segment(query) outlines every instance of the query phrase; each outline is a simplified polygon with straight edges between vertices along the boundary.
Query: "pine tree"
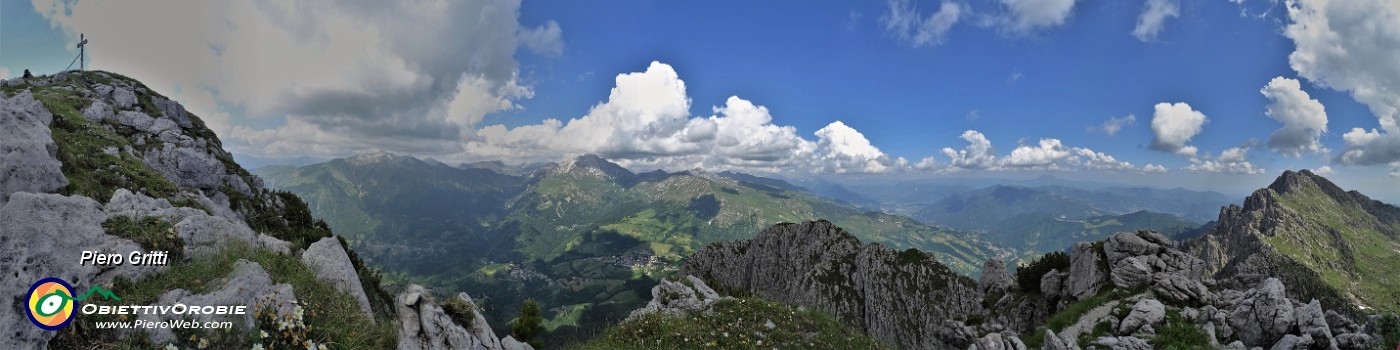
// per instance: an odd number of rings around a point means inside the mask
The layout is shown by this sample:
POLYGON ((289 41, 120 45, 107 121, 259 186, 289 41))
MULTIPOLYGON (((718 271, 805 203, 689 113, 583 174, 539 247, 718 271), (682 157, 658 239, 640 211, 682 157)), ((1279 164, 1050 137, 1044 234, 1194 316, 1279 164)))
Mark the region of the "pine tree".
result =
POLYGON ((527 343, 536 348, 541 348, 541 342, 537 337, 543 332, 543 328, 542 324, 543 320, 539 305, 532 299, 527 299, 522 303, 521 314, 512 324, 512 335, 516 340, 527 343))

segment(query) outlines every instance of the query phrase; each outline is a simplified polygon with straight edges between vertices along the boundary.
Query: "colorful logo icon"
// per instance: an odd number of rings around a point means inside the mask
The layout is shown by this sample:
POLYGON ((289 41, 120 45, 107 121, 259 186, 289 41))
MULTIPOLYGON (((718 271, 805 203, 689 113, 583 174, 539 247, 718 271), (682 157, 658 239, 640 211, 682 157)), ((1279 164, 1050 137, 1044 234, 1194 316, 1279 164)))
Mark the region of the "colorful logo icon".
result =
POLYGON ((51 277, 42 279, 33 284, 28 294, 27 305, 27 313, 31 321, 37 326, 46 330, 58 330, 68 325, 73 320, 75 311, 77 307, 77 302, 73 297, 72 286, 60 279, 51 277))

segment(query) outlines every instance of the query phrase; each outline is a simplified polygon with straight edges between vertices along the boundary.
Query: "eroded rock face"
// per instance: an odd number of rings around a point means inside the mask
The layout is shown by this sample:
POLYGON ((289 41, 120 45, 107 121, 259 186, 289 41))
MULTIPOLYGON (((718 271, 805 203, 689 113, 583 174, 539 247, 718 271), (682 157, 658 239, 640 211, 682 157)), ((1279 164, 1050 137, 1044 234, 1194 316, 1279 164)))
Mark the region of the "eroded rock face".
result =
POLYGON ((203 210, 185 207, 174 207, 165 199, 156 199, 139 193, 135 193, 123 188, 117 190, 105 206, 103 210, 110 216, 124 216, 136 219, 147 217, 158 217, 170 222, 179 222, 189 217, 206 214, 203 210))
POLYGON ((186 218, 174 225, 174 230, 184 240, 187 257, 203 256, 215 253, 221 249, 235 242, 241 242, 249 244, 255 244, 258 236, 242 221, 233 221, 226 218, 201 214, 197 214, 186 218))
POLYGON ((309 246, 302 254, 301 261, 314 271, 317 278, 333 285, 338 289, 345 292, 355 299, 368 319, 373 320, 373 314, 360 280, 347 254, 337 238, 333 237, 325 237, 309 246))
POLYGON ((49 111, 26 90, 7 99, 0 93, 0 205, 4 204, 14 192, 54 193, 69 182, 61 171, 62 164, 57 160, 57 146, 52 137, 49 127, 53 117, 49 111))
POLYGON ((1277 278, 1268 278, 1256 288, 1245 293, 1242 300, 1235 305, 1228 318, 1231 327, 1242 342, 1249 346, 1271 346, 1287 333, 1294 324, 1294 313, 1292 304, 1286 297, 1283 284, 1277 278))
POLYGON ((860 241, 825 220, 798 224, 778 224, 764 231, 752 240, 711 244, 694 254, 682 269, 680 274, 698 276, 732 287, 745 289, 767 299, 821 309, 832 313, 850 325, 864 329, 873 337, 904 348, 962 348, 967 346, 966 340, 941 337, 959 333, 947 328, 945 321, 982 313, 981 294, 972 280, 954 273, 929 256, 900 253, 879 244, 861 245, 860 241))
MULTIPOLYGON (((198 321, 232 321, 245 329, 256 329, 255 314, 263 309, 254 309, 259 306, 277 314, 279 320, 283 317, 299 319, 303 316, 297 315, 298 303, 294 290, 291 285, 285 283, 275 284, 268 273, 257 263, 244 260, 235 261, 233 271, 227 276, 228 280, 221 289, 204 294, 195 294, 182 288, 163 293, 154 306, 172 306, 176 304, 208 306, 229 305, 240 305, 249 306, 247 314, 241 316, 233 315, 228 316, 155 314, 140 315, 139 319, 151 322, 167 321, 177 319, 192 318, 198 321)), ((175 340, 175 336, 169 328, 147 330, 151 340, 157 344, 166 344, 175 340)))
POLYGON ((468 329, 455 323, 433 299, 426 289, 417 285, 410 285, 402 293, 397 296, 395 304, 400 323, 398 349, 403 350, 493 349, 534 349, 527 344, 521 343, 509 337, 504 341, 496 338, 482 315, 474 311, 475 323, 468 329))
POLYGON ((1135 304, 1131 312, 1121 322, 1117 330, 1117 334, 1124 335, 1131 335, 1137 333, 1155 334, 1155 327, 1161 324, 1166 315, 1165 306, 1159 301, 1152 299, 1142 299, 1135 304))
POLYGON ((1060 339, 1053 330, 1048 330, 1047 328, 1044 338, 1042 350, 1079 350, 1080 348, 1076 344, 1060 339))
POLYGON ((1071 267, 1065 282, 1065 295, 1080 299, 1084 299, 1095 295, 1108 281, 1107 260, 1095 249, 1093 244, 1088 242, 1081 242, 1074 245, 1071 250, 1071 267))
POLYGON ((1149 286, 1159 295, 1170 301, 1176 302, 1199 301, 1203 303, 1211 303, 1214 297, 1201 281, 1205 268, 1205 262, 1176 248, 1175 244, 1157 232, 1148 230, 1143 230, 1132 233, 1120 233, 1112 236, 1104 242, 1104 249, 1108 264, 1111 268, 1111 280, 1116 287, 1128 289, 1149 286))
POLYGON ((1119 337, 1102 337, 1095 340, 1087 349, 1130 350, 1152 350, 1152 347, 1146 340, 1138 338, 1125 336, 1119 337))
POLYGON ((1294 317, 1300 334, 1305 335, 1309 335, 1314 342, 1318 343, 1316 347, 1323 347, 1329 349, 1336 349, 1337 345, 1333 339, 1333 335, 1327 323, 1326 317, 1318 300, 1314 299, 1309 303, 1294 309, 1294 317))

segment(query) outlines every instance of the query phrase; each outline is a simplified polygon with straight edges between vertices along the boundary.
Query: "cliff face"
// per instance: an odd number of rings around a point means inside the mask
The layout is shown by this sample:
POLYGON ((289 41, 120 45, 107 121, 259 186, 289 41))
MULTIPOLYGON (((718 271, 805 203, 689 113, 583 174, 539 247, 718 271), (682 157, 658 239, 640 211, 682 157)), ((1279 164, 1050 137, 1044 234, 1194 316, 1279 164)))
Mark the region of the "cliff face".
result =
POLYGON ((765 230, 752 240, 710 244, 691 257, 681 271, 680 275, 693 275, 715 282, 718 289, 739 288, 767 299, 825 310, 874 337, 906 348, 941 348, 964 347, 973 340, 960 322, 951 321, 982 313, 982 295, 975 281, 954 273, 925 253, 915 250, 900 252, 878 244, 862 245, 859 240, 829 222, 817 221, 798 224, 779 224, 765 230))
POLYGON ((1326 179, 1304 170, 1285 172, 1270 185, 1251 194, 1243 204, 1222 208, 1217 224, 1203 236, 1183 243, 1183 248, 1206 262, 1205 274, 1227 284, 1248 285, 1267 277, 1279 277, 1289 288, 1290 297, 1301 299, 1317 298, 1329 307, 1342 307, 1351 304, 1367 307, 1400 310, 1400 297, 1392 292, 1400 289, 1400 263, 1395 262, 1400 258, 1400 209, 1371 199, 1354 191, 1345 191, 1326 179))

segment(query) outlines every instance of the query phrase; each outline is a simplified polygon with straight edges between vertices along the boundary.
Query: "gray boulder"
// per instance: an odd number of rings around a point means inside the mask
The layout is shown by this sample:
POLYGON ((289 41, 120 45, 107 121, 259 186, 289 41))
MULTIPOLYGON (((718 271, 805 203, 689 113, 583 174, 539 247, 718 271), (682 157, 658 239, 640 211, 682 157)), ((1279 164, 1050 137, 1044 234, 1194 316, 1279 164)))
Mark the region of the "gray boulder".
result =
POLYGON ((1101 337, 1095 340, 1089 348, 1094 349, 1123 350, 1153 350, 1152 346, 1145 340, 1139 338, 1124 336, 1118 337, 1101 337))
POLYGON ((193 257, 216 253, 221 249, 236 242, 242 242, 253 246, 257 241, 257 235, 242 222, 204 214, 197 214, 183 219, 174 226, 176 233, 184 240, 187 257, 193 257))
POLYGON ((111 93, 111 97, 116 108, 121 109, 131 109, 137 102, 136 95, 129 89, 121 87, 115 87, 111 93))
POLYGON ((1102 255, 1094 248, 1092 243, 1081 242, 1074 245, 1071 250, 1071 264, 1068 276, 1065 280, 1065 294, 1080 300, 1095 295, 1102 286, 1107 283, 1108 278, 1107 263, 1102 255))
POLYGON ((110 216, 124 216, 136 219, 147 217, 159 217, 169 222, 179 222, 188 217, 206 214, 203 210, 185 207, 174 207, 165 199, 155 199, 140 193, 135 193, 123 188, 117 190, 105 206, 104 211, 110 216))
POLYGON ((968 347, 968 350, 1026 350, 1026 346, 1016 336, 1004 336, 999 333, 994 332, 986 335, 976 341, 968 347))
POLYGON ((1269 278, 1263 282, 1256 288, 1245 293, 1243 300, 1236 304, 1230 312, 1228 319, 1229 324, 1239 339, 1249 346, 1269 346, 1275 343, 1294 326, 1294 315, 1292 303, 1286 298, 1284 286, 1277 278, 1269 278))
MULTIPOLYGON (((228 305, 243 305, 249 307, 246 314, 225 316, 209 315, 143 314, 138 318, 150 322, 156 322, 190 318, 201 322, 212 321, 229 321, 246 329, 256 329, 254 316, 261 310, 267 310, 278 315, 278 319, 287 318, 297 320, 301 318, 297 311, 299 307, 293 287, 286 283, 275 284, 268 273, 256 263, 243 260, 235 262, 233 270, 227 277, 227 281, 221 289, 205 294, 195 294, 185 289, 177 289, 163 293, 154 305, 161 306, 172 306, 176 304, 209 306, 228 305), (265 309, 254 309, 259 306, 265 309)), ((146 329, 152 342, 156 344, 166 344, 175 340, 175 336, 169 328, 146 329)))
POLYGON ((697 311, 706 309, 715 302, 719 301, 721 297, 701 280, 693 276, 686 276, 684 282, 680 281, 663 280, 652 288, 653 299, 644 307, 633 311, 626 320, 630 321, 645 315, 652 314, 679 315, 689 311, 697 311))
POLYGON ((993 258, 985 260, 978 286, 980 291, 987 293, 994 291, 1004 291, 1014 282, 1008 272, 1004 260, 993 258))
POLYGON ((336 237, 325 237, 309 246, 302 254, 301 259, 315 274, 318 279, 329 283, 354 298, 367 318, 373 321, 373 315, 366 295, 359 278, 347 254, 336 237))
POLYGON ((25 316, 25 307, 14 298, 26 294, 32 283, 47 277, 61 278, 76 289, 83 290, 95 285, 108 285, 116 276, 135 279, 148 274, 164 271, 165 267, 137 267, 129 264, 113 267, 98 267, 91 264, 80 265, 77 260, 83 250, 122 254, 144 249, 132 241, 106 234, 100 225, 107 218, 98 203, 87 197, 17 192, 0 209, 0 265, 0 275, 6 283, 0 283, 0 295, 5 295, 7 301, 0 308, 0 337, 0 349, 21 349, 44 348, 54 333, 35 327, 25 316))
POLYGON ((1042 277, 1040 283, 1041 295, 1049 299, 1058 298, 1064 288, 1063 283, 1064 275, 1058 270, 1051 270, 1042 277))
POLYGON ((227 169, 217 158, 200 148, 182 147, 166 143, 160 147, 146 152, 143 156, 143 163, 167 179, 179 185, 205 189, 216 189, 222 184, 227 169))
POLYGON ((152 117, 143 112, 127 111, 121 111, 112 117, 112 121, 120 125, 128 126, 139 131, 154 135, 167 131, 178 130, 178 125, 174 122, 168 119, 152 117))
POLYGON ((180 128, 192 128, 193 124, 188 114, 182 105, 171 100, 159 97, 152 97, 152 101, 156 108, 160 110, 164 117, 174 121, 180 128))
POLYGON ((100 100, 93 100, 93 102, 86 108, 82 112, 85 119, 91 122, 99 122, 114 115, 112 107, 100 100))
POLYGON ((53 117, 46 108, 27 91, 23 91, 7 99, 0 93, 0 205, 4 204, 13 193, 20 192, 53 193, 67 185, 68 181, 62 172, 62 165, 57 159, 57 146, 52 138, 49 126, 53 117))
POLYGON ((1162 273, 1153 274, 1152 290, 1160 297, 1168 301, 1182 303, 1194 300, 1207 304, 1211 303, 1214 298, 1209 290, 1200 280, 1188 277, 1182 274, 1162 273))
POLYGON ((1155 255, 1163 251, 1163 246, 1162 242, 1167 242, 1165 238, 1151 231, 1140 231, 1136 233, 1119 233, 1112 236, 1105 241, 1104 246, 1104 252, 1110 263, 1115 263, 1127 257, 1136 256, 1155 255))
POLYGON ((1345 333, 1336 335, 1334 338, 1336 344, 1339 349, 1348 350, 1353 349, 1357 350, 1364 349, 1373 349, 1375 346, 1375 339, 1370 335, 1362 333, 1345 333))
POLYGON ((1326 317, 1317 299, 1313 299, 1310 303, 1294 309, 1295 321, 1298 327, 1299 334, 1306 335, 1310 335, 1312 340, 1315 341, 1314 348, 1337 349, 1338 347, 1333 339, 1333 335, 1327 322, 1326 317))
POLYGON ((1154 299, 1142 299, 1137 302, 1130 313, 1121 322, 1117 330, 1117 334, 1122 335, 1131 335, 1140 331, 1154 328, 1164 320, 1166 315, 1165 306, 1160 302, 1154 299))
POLYGON ((1080 348, 1074 343, 1059 338, 1054 331, 1047 329, 1044 338, 1042 350, 1080 350, 1080 348))
POLYGON ((1314 342, 1310 335, 1304 334, 1306 335, 1299 336, 1291 334, 1286 334, 1276 343, 1269 350, 1307 350, 1312 346, 1314 342))
POLYGON ((1130 289, 1145 285, 1152 281, 1152 268, 1137 258, 1129 256, 1117 261, 1112 267, 1111 278, 1115 286, 1119 288, 1130 289))

